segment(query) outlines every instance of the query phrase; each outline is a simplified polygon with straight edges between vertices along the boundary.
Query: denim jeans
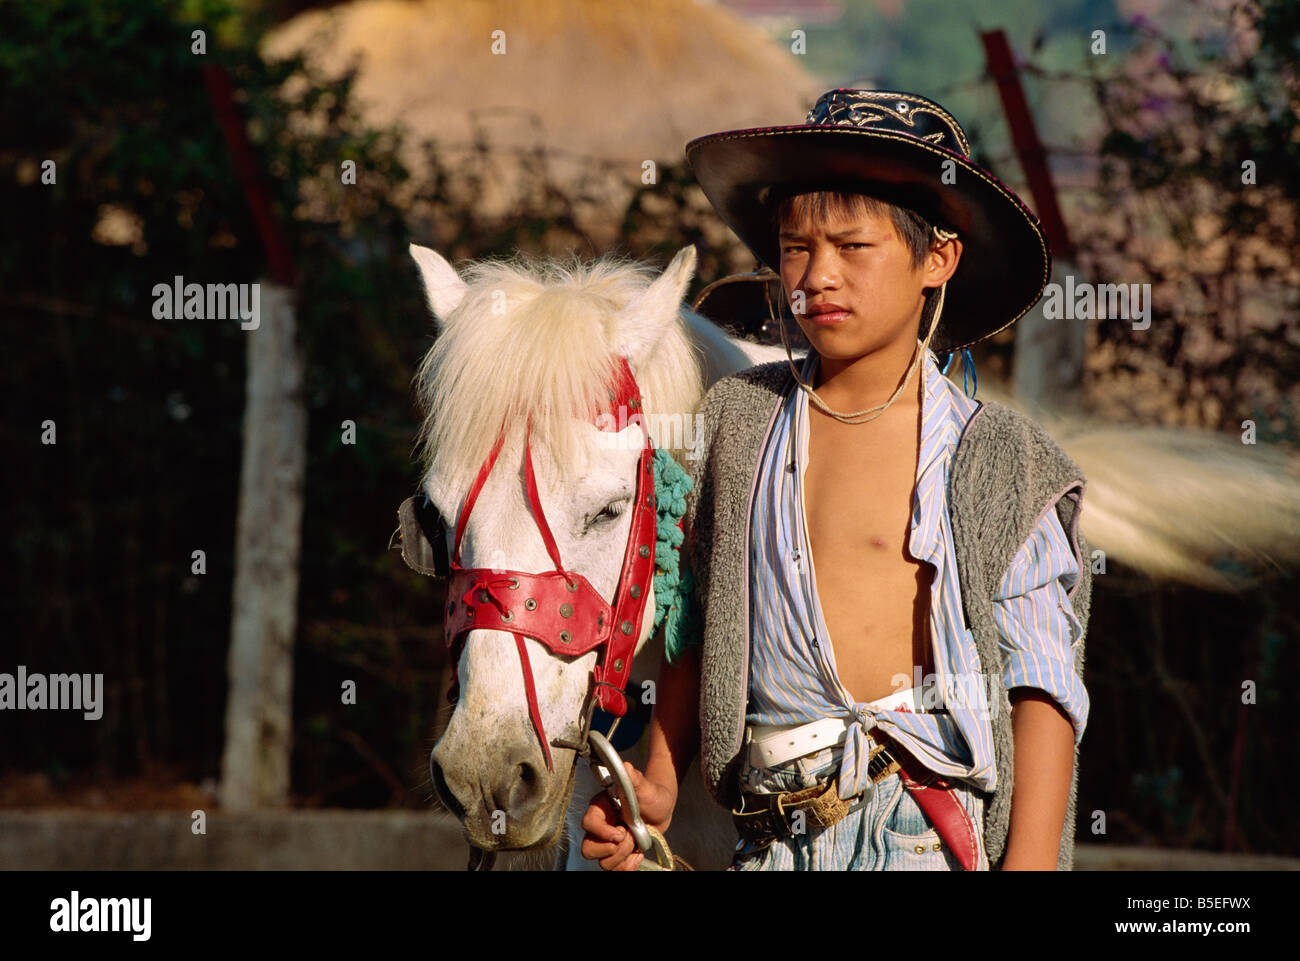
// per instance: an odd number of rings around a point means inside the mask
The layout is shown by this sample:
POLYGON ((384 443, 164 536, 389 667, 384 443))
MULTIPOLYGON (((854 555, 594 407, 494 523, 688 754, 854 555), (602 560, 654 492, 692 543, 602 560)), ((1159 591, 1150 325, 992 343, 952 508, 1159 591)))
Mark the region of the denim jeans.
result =
MULTIPOLYGON (((873 785, 867 794, 854 800, 846 817, 826 829, 809 824, 803 834, 778 839, 765 848, 743 841, 739 844, 730 870, 745 871, 782 870, 876 870, 939 871, 962 870, 961 866, 905 786, 898 772, 873 785)), ((835 776, 839 766, 839 751, 828 749, 764 772, 752 768, 747 774, 751 788, 765 793, 796 790, 835 776)), ((978 870, 989 870, 983 843, 983 800, 967 784, 955 781, 953 792, 971 814, 979 844, 978 870)))

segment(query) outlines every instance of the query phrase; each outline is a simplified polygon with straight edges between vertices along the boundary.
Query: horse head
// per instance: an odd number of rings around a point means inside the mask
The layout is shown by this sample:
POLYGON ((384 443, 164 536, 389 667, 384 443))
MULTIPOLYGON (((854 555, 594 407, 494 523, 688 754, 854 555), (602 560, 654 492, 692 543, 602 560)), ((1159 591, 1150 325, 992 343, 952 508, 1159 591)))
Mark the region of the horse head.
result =
POLYGON ((694 269, 694 250, 685 247, 656 279, 642 266, 611 259, 570 266, 493 261, 472 264, 462 275, 429 248, 412 247, 440 333, 416 375, 423 408, 424 492, 443 519, 448 551, 463 572, 447 599, 448 625, 454 634, 458 694, 449 724, 431 754, 431 776, 437 797, 461 820, 469 843, 486 851, 537 848, 556 841, 569 803, 585 719, 613 665, 599 663, 610 648, 591 649, 596 627, 637 651, 649 638, 654 619, 653 574, 634 586, 639 622, 604 623, 617 604, 621 576, 639 555, 628 539, 643 540, 648 523, 638 507, 653 488, 646 438, 680 455, 685 432, 663 431, 663 423, 692 415, 702 391, 699 363, 681 319, 681 301, 694 269), (634 411, 611 411, 610 400, 631 383, 634 411))

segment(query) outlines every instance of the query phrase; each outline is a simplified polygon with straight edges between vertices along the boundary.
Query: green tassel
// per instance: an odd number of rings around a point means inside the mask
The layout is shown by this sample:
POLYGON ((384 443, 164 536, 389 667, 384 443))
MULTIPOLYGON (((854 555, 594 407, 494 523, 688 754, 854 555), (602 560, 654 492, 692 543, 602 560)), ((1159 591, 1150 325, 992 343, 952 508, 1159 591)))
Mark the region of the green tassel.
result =
POLYGON ((664 627, 666 659, 672 664, 686 648, 698 643, 699 635, 692 597, 693 579, 682 560, 683 531, 677 526, 686 511, 686 498, 693 485, 689 475, 665 448, 657 448, 654 455, 654 468, 657 521, 654 630, 664 627))

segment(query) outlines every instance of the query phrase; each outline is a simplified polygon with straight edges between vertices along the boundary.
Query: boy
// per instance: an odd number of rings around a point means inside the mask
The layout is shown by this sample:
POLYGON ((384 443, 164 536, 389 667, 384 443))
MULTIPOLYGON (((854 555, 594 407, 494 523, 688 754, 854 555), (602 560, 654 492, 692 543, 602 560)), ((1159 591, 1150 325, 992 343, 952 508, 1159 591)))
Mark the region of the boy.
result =
MULTIPOLYGON (((973 163, 961 127, 941 106, 910 93, 835 90, 823 95, 803 126, 724 132, 689 143, 687 155, 711 204, 763 262, 775 270, 811 349, 800 372, 789 358, 722 379, 700 408, 706 440, 686 521, 703 628, 702 646, 679 653, 660 681, 646 772, 630 772, 646 822, 667 829, 681 776, 699 748, 709 792, 731 809, 740 837, 734 869, 1046 869, 1072 866, 1077 751, 1089 708, 1081 674, 1091 582, 1077 525, 1084 482, 1079 470, 1034 423, 1003 407, 972 402, 942 376, 930 347, 950 354, 1011 324, 1039 299, 1051 262, 1037 222, 1013 194, 973 163)), ((602 796, 584 817, 583 854, 610 869, 634 870, 641 858, 602 796)))

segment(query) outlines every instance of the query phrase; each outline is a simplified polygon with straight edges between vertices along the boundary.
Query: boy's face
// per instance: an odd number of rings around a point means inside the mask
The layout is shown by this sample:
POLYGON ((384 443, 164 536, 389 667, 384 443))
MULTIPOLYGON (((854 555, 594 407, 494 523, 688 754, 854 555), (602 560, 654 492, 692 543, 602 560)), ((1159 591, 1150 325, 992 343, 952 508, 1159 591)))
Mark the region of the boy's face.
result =
POLYGON ((961 247, 955 242, 939 252, 929 252, 918 267, 913 265, 911 253, 888 216, 865 214, 854 216, 839 215, 821 223, 783 224, 780 233, 780 272, 798 322, 813 348, 824 358, 849 361, 893 346, 909 354, 916 344, 925 288, 941 285, 955 270, 961 247))

